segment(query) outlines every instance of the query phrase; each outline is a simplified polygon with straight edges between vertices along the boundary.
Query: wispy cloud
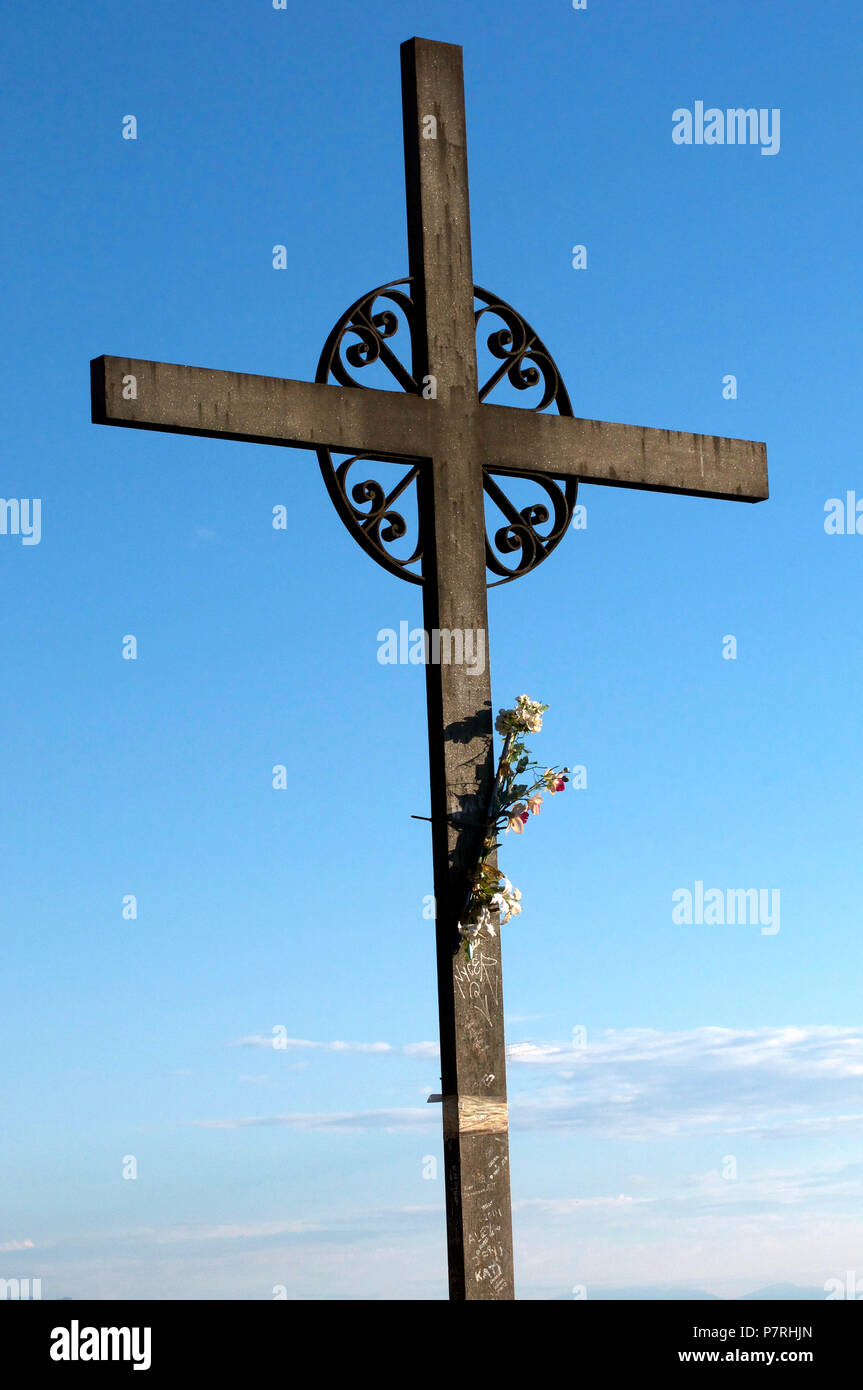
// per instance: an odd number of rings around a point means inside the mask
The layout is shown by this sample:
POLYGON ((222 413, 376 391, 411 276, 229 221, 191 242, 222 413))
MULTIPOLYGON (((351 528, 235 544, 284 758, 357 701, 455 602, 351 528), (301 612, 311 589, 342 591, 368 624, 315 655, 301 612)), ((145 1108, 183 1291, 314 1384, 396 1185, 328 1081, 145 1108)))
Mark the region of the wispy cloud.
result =
POLYGON ((349 1233, 371 1233, 391 1229, 406 1217, 416 1220, 439 1219, 444 1215, 443 1199, 438 1203, 370 1207, 337 1214, 329 1213, 309 1219, 266 1221, 249 1221, 215 1225, 193 1224, 171 1227, 153 1233, 153 1239, 160 1244, 171 1244, 183 1242, 240 1241, 266 1241, 282 1237, 305 1237, 329 1233, 344 1236, 349 1233))
POLYGON ((292 1113, 246 1118, 194 1121, 197 1127, 213 1129, 231 1129, 282 1126, 300 1130, 412 1129, 425 1127, 433 1120, 439 1121, 439 1112, 427 1105, 422 1107, 412 1107, 346 1112, 306 1113, 292 1113))
POLYGON ((549 1076, 551 1083, 536 1091, 525 1085, 513 1110, 520 1123, 532 1128, 575 1128, 616 1138, 639 1139, 706 1133, 785 1137, 796 1134, 855 1131, 863 1127, 863 1108, 860 1103, 860 1078, 863 1073, 863 1028, 807 1026, 742 1030, 707 1027, 675 1033, 636 1029, 605 1032, 581 1047, 551 1043, 517 1043, 509 1053, 510 1067, 549 1076))
POLYGON ((303 1220, 236 1223, 211 1226, 183 1226, 172 1228, 156 1233, 154 1237, 158 1244, 170 1244, 180 1242, 263 1239, 282 1236, 300 1236, 319 1232, 329 1229, 326 1224, 303 1220))
POLYGON ((513 1210, 537 1210, 558 1217, 581 1215, 587 1211, 615 1209, 655 1203, 658 1199, 654 1197, 632 1196, 622 1193, 616 1196, 597 1196, 546 1198, 524 1198, 513 1202, 513 1210))
POLYGON ((440 1046, 435 1042, 421 1042, 397 1045, 386 1042, 332 1041, 319 1041, 304 1039, 255 1035, 251 1035, 238 1040, 230 1045, 237 1046, 261 1048, 272 1051, 318 1050, 330 1052, 381 1055, 399 1055, 424 1059, 438 1058, 440 1046))
MULTIPOLYGON (((705 1134, 787 1138, 863 1132, 860 1080, 863 1075, 863 1028, 811 1025, 753 1029, 731 1029, 711 1026, 673 1033, 647 1029, 607 1030, 581 1046, 570 1042, 528 1041, 512 1044, 507 1051, 512 1080, 511 1121, 515 1128, 551 1131, 569 1129, 616 1139, 639 1140, 705 1134)), ((197 1121, 205 1127, 222 1128, 281 1125, 299 1129, 413 1129, 438 1121, 437 1109, 422 1107, 197 1121)), ((287 1039, 287 1048, 415 1057, 430 1061, 439 1054, 436 1043, 395 1044, 287 1039)), ((250 1037, 237 1045, 273 1048, 272 1038, 250 1037)))
POLYGON ((709 1026, 673 1033, 647 1029, 607 1030, 583 1046, 555 1042, 549 1043, 524 1042, 512 1045, 507 1051, 511 1063, 563 1066, 587 1061, 592 1065, 623 1063, 629 1066, 645 1064, 668 1066, 700 1064, 706 1069, 739 1070, 766 1067, 775 1072, 788 1070, 814 1077, 863 1077, 863 1027, 808 1026, 740 1030, 709 1026))
MULTIPOLYGON (((690 1284, 732 1297, 769 1284, 795 1282, 822 1288, 824 1281, 860 1269, 858 1254, 863 1238, 863 1162, 752 1168, 730 1182, 718 1171, 673 1173, 664 1162, 646 1175, 628 1175, 624 1190, 569 1181, 558 1170, 551 1195, 517 1195, 513 1204, 519 1251, 519 1297, 568 1298, 574 1285, 587 1285, 590 1298, 603 1296, 602 1287, 643 1286, 642 1297, 654 1297, 662 1286, 690 1284)), ((184 1298, 194 1288, 197 1296, 269 1298, 286 1286, 289 1298, 332 1297, 336 1295, 405 1299, 445 1296, 442 1183, 433 1201, 338 1208, 321 1200, 310 1210, 304 1193, 286 1213, 270 1221, 243 1210, 243 1200, 230 1204, 234 1220, 176 1222, 92 1230, 53 1243, 27 1270, 42 1277, 50 1296, 184 1298)))

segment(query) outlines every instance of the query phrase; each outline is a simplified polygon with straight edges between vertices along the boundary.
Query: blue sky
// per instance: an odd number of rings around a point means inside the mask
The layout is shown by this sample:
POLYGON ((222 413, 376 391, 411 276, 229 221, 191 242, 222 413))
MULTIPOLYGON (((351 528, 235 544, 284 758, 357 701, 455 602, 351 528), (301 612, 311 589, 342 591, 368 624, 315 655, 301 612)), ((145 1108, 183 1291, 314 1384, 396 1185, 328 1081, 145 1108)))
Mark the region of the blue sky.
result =
POLYGON ((331 324, 361 292, 406 273, 398 44, 414 34, 464 45, 475 279, 523 311, 556 356, 576 415, 767 440, 772 497, 757 507, 583 486, 588 521, 535 574, 490 595, 494 704, 525 691, 551 705, 535 751, 547 761, 586 765, 588 788, 566 793, 507 851, 503 866, 524 893, 524 915, 504 930, 518 1295, 569 1298, 574 1288, 692 1286, 728 1296, 777 1281, 817 1286, 863 1264, 859 742, 861 537, 824 533, 825 502, 863 488, 860 459, 858 6, 734 0, 720 6, 544 3, 271 5, 91 2, 15 13, 2 111, 6 160, 2 497, 42 499, 40 544, 1 534, 3 951, 0 1277, 42 1277, 44 1297, 251 1298, 445 1296, 442 1177, 423 1177, 440 1151, 434 961, 423 897, 431 891, 427 801, 423 669, 377 663, 377 631, 420 620, 419 591, 374 566, 340 524, 311 453, 91 426, 88 359, 104 353, 309 379, 331 324), (696 103, 781 110, 781 149, 673 144, 672 111, 696 103), (695 884, 781 892, 781 930, 672 922, 672 893, 695 884), (276 763, 290 767, 291 790, 272 790, 276 763), (272 530, 275 505, 289 507, 289 530, 272 530), (122 919, 123 895, 138 896, 138 920, 122 919), (124 635, 137 636, 138 660, 121 659, 124 635), (573 244, 588 247, 587 269, 571 268, 573 244), (288 269, 272 269, 273 245, 287 246, 288 269), (124 115, 136 115, 138 139, 121 138, 124 115))

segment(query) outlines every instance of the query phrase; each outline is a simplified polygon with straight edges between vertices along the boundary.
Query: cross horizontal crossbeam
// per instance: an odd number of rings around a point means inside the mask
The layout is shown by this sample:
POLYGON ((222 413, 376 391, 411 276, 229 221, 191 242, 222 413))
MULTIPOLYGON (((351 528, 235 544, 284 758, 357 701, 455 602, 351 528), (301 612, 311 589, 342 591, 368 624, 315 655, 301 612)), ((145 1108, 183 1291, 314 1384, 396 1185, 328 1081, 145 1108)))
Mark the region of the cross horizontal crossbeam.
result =
POLYGON ((373 389, 348 390, 339 386, 150 361, 102 356, 91 362, 92 419, 96 423, 312 449, 322 447, 353 452, 373 448, 382 457, 426 457, 429 433, 427 404, 421 397, 373 389))
MULTIPOLYGON (((103 356, 92 362, 92 413, 93 422, 303 448, 369 452, 380 458, 434 459, 440 437, 438 401, 417 395, 366 388, 359 389, 143 360, 103 356)), ((577 477, 581 482, 754 502, 768 497, 766 447, 760 442, 546 414, 477 401, 475 412, 476 457, 488 469, 529 475, 537 471, 555 477, 577 477)))

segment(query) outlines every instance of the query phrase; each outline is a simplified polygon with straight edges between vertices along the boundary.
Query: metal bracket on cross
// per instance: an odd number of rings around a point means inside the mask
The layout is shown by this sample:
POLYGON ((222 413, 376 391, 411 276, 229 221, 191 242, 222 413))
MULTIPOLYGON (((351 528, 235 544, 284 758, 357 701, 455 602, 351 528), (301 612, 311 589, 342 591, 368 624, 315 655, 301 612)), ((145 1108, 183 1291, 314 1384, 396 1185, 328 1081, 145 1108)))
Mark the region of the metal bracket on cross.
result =
MULTIPOLYGON (((393 575, 422 585, 423 526, 414 492, 422 463, 415 459, 382 459, 367 451, 350 455, 335 464, 330 448, 317 450, 324 482, 342 520, 364 551, 393 575), (374 463, 399 472, 386 485, 355 465, 374 463), (412 502, 410 522, 403 499, 412 502), (407 546, 397 545, 411 534, 407 546)), ((377 368, 376 380, 426 399, 434 399, 435 379, 421 376, 415 368, 413 350, 418 331, 411 290, 412 276, 382 285, 358 299, 340 316, 329 335, 319 360, 315 381, 367 390, 372 383, 358 379, 363 369, 377 368)), ((578 480, 570 476, 559 481, 530 467, 520 473, 515 469, 498 472, 483 466, 483 487, 504 522, 486 531, 486 564, 494 587, 530 573, 549 556, 565 535, 577 501, 578 480), (525 477, 544 494, 539 501, 518 507, 495 477, 525 477)), ((474 284, 474 316, 478 339, 483 336, 489 358, 488 375, 478 390, 478 403, 484 402, 506 385, 533 398, 519 404, 538 413, 554 405, 557 414, 572 417, 572 407, 557 365, 539 335, 511 305, 474 284)))

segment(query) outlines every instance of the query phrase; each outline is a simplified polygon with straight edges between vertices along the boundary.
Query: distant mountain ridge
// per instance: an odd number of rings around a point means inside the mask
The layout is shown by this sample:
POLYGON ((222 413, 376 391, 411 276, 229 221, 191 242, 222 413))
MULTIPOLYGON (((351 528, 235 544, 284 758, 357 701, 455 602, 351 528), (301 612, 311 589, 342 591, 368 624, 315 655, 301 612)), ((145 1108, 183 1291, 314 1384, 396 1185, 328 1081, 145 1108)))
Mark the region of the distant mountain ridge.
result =
POLYGON ((722 1302, 745 1301, 826 1301, 826 1292, 823 1286, 799 1286, 788 1283, 778 1283, 732 1298, 723 1298, 699 1288, 671 1286, 643 1287, 588 1287, 587 1301, 705 1301, 722 1302))

